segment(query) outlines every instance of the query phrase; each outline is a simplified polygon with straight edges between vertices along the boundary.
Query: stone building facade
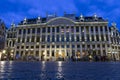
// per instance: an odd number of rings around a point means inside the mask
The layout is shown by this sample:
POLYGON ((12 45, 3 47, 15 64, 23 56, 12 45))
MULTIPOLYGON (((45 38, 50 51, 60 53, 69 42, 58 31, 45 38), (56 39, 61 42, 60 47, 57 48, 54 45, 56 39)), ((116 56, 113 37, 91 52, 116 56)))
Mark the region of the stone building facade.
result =
POLYGON ((1 60, 2 53, 5 47, 5 39, 6 27, 3 21, 0 19, 0 58, 1 60))
POLYGON ((36 58, 40 60, 57 60, 60 58, 68 59, 72 56, 76 56, 77 58, 81 58, 86 55, 90 54, 93 55, 108 56, 112 59, 119 60, 120 54, 120 34, 118 30, 114 24, 110 27, 108 25, 108 21, 102 18, 103 17, 98 17, 97 15, 91 16, 85 16, 81 15, 78 17, 75 16, 75 14, 64 14, 64 16, 60 17, 55 16, 57 15, 48 15, 47 17, 43 18, 40 17, 32 19, 28 19, 26 18, 17 25, 19 26, 15 26, 14 23, 12 26, 7 32, 6 48, 10 47, 11 49, 11 53, 15 58, 19 56, 22 59, 27 59, 32 57, 36 58))

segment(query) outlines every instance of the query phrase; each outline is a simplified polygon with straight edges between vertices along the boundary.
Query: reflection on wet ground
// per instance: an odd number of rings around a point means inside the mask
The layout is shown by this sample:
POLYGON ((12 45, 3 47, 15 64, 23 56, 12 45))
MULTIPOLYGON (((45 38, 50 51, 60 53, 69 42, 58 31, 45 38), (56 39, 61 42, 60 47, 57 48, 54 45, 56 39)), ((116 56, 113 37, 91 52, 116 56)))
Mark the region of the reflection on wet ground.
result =
POLYGON ((120 63, 118 62, 15 62, 9 61, 11 62, 1 61, 0 64, 0 80, 120 80, 120 63))

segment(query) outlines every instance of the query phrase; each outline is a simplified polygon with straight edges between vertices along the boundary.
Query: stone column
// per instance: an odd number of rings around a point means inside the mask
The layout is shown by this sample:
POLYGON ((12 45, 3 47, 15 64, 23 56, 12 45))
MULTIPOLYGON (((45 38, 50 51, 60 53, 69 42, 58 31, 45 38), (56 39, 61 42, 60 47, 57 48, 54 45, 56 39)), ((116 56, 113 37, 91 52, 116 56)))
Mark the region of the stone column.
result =
POLYGON ((91 27, 89 25, 89 36, 91 42, 91 27))
POLYGON ((85 25, 84 28, 84 36, 85 38, 84 38, 86 42, 86 27, 85 25))
POLYGON ((104 41, 106 41, 106 36, 105 32, 106 34, 105 30, 105 26, 101 27, 103 28, 103 31, 104 41))
POLYGON ((100 48, 101 56, 103 56, 103 49, 102 44, 100 44, 100 48))
POLYGON ((98 28, 99 40, 100 42, 101 40, 101 36, 100 25, 98 28))
POLYGON ((76 26, 74 26, 74 42, 76 42, 76 26))
POLYGON ((93 33, 94 37, 94 41, 96 41, 96 32, 95 28, 96 26, 93 27, 94 33, 93 31, 94 35, 93 33))
POLYGON ((45 36, 45 42, 47 42, 47 27, 44 28, 46 29, 45 36))
POLYGON ((32 29, 30 29, 30 41, 31 43, 32 35, 32 29))
POLYGON ((54 27, 55 28, 55 43, 57 41, 56 36, 57 31, 56 30, 58 28, 54 27))
POLYGON ((35 37, 34 42, 36 42, 37 34, 37 28, 35 28, 35 37))
POLYGON ((79 28, 79 32, 80 42, 81 40, 81 25, 79 28))
POLYGON ((107 44, 105 44, 105 48, 106 56, 108 53, 108 49, 107 44))
POLYGON ((82 44, 80 44, 80 55, 82 58, 82 44))
POLYGON ((66 44, 64 44, 65 49, 64 47, 65 51, 64 49, 65 53, 65 60, 67 57, 67 50, 66 52, 67 48, 66 50, 66 44))

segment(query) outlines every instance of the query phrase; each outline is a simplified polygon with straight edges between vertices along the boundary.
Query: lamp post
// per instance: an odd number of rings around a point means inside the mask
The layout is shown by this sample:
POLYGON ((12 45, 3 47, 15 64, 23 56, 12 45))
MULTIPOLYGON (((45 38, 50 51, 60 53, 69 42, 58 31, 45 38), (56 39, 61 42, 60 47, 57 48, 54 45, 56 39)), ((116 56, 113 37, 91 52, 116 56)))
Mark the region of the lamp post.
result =
POLYGON ((1 61, 2 57, 4 58, 5 57, 6 50, 3 50, 0 54, 0 59, 1 61), (4 56, 3 56, 3 55, 4 55, 4 56))
POLYGON ((0 50, 0 61, 1 59, 2 52, 0 50))
POLYGON ((7 53, 6 52, 6 50, 3 50, 3 54, 7 53))

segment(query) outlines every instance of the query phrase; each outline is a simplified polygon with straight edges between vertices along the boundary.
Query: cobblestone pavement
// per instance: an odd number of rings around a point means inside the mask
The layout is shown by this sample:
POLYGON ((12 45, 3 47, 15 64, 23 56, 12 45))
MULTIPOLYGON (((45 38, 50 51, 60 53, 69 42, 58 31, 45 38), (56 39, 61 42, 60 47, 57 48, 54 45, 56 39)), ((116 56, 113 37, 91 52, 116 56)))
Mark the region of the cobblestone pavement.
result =
POLYGON ((120 80, 120 62, 10 62, 0 61, 0 80, 120 80))

